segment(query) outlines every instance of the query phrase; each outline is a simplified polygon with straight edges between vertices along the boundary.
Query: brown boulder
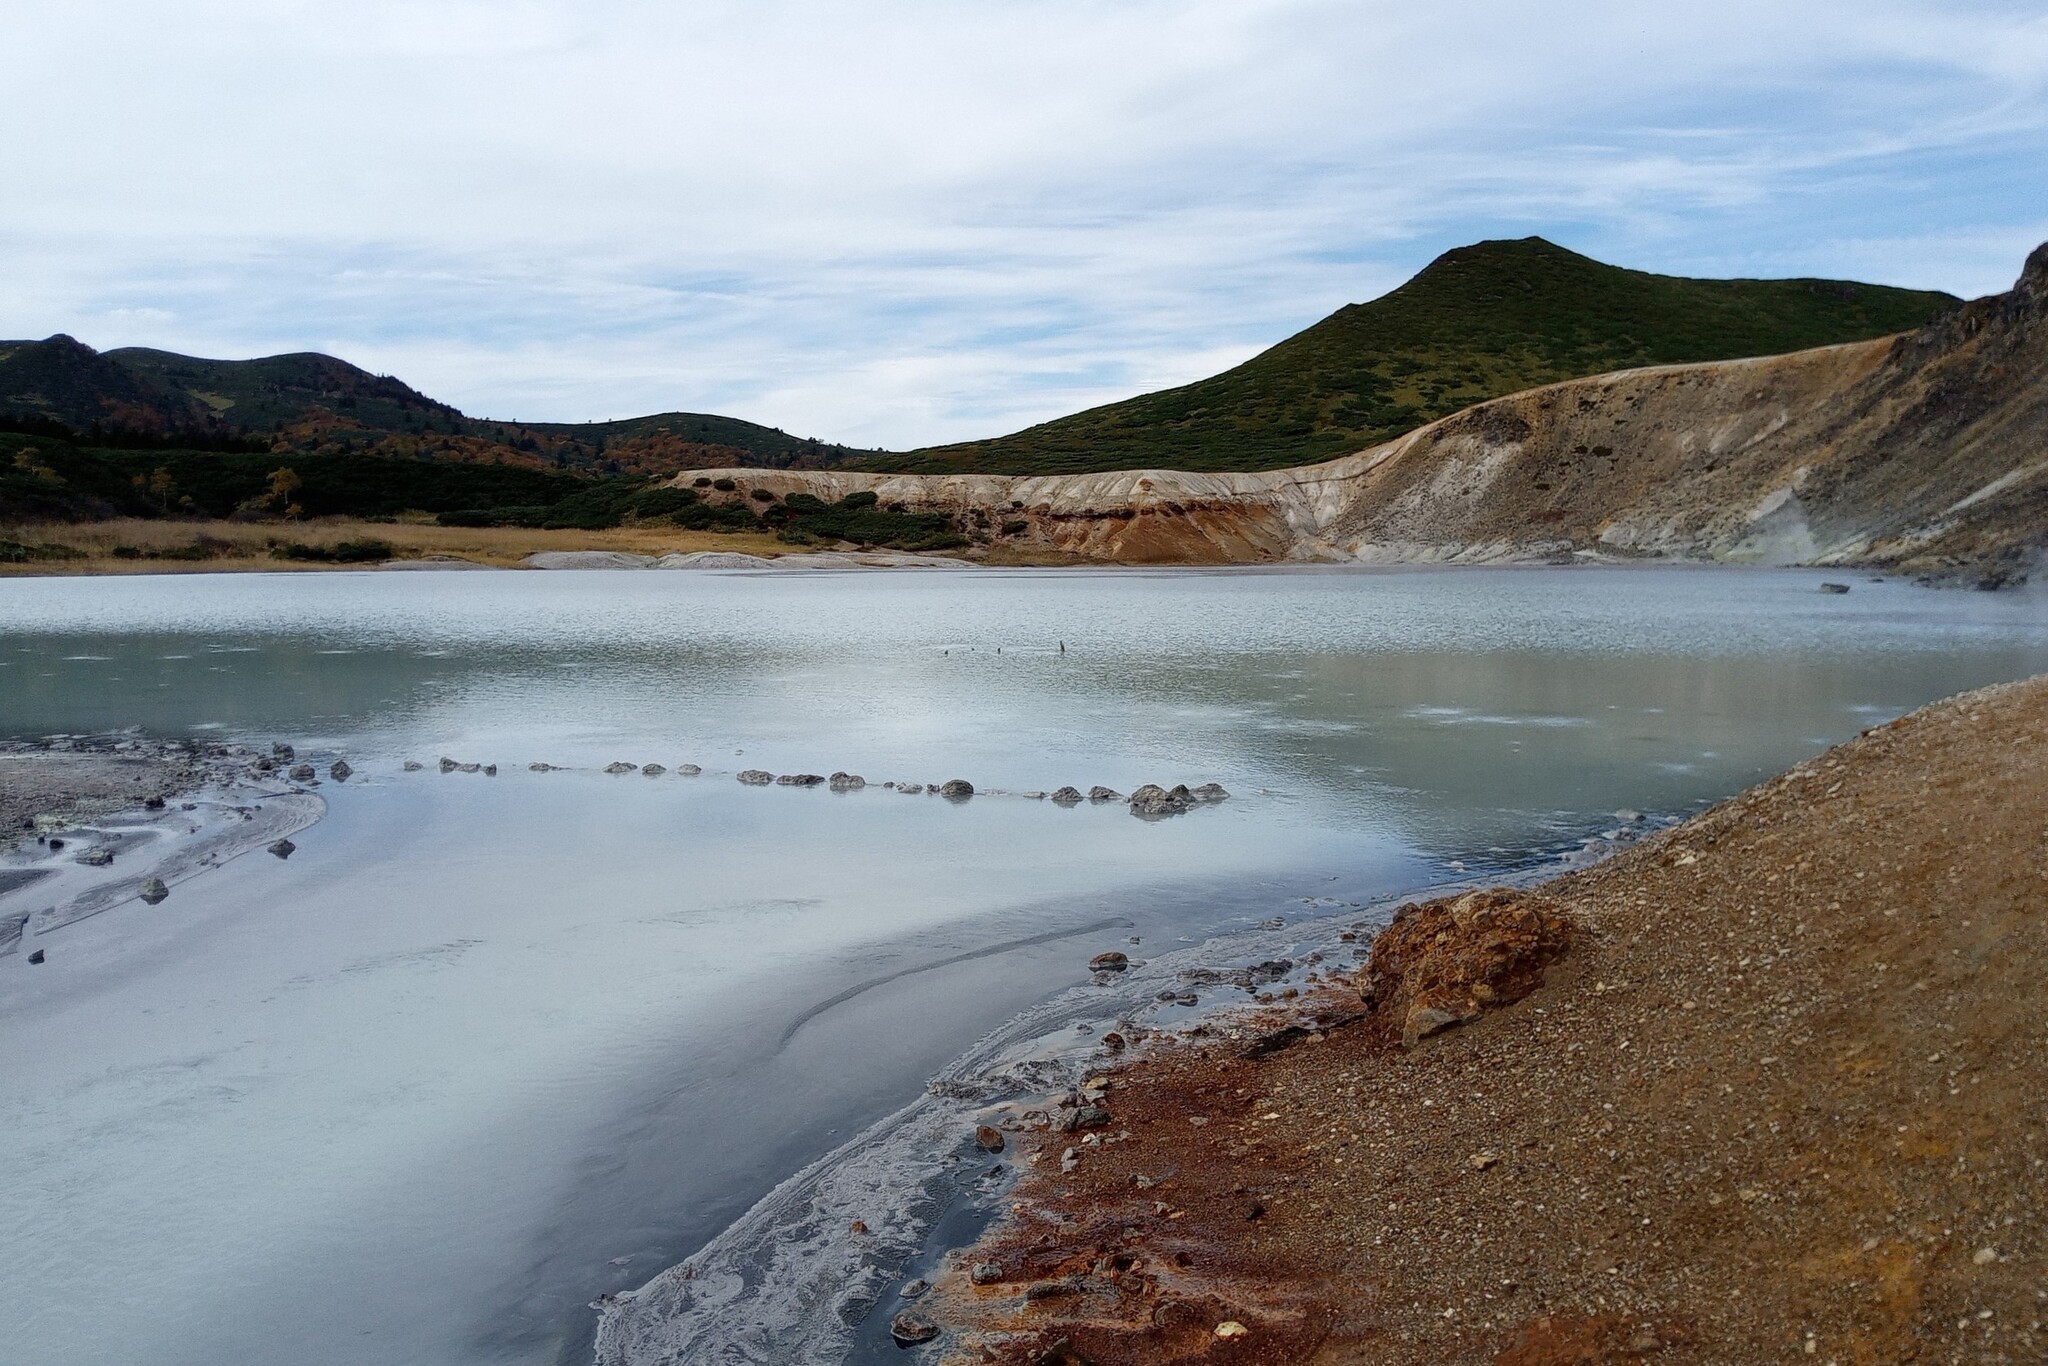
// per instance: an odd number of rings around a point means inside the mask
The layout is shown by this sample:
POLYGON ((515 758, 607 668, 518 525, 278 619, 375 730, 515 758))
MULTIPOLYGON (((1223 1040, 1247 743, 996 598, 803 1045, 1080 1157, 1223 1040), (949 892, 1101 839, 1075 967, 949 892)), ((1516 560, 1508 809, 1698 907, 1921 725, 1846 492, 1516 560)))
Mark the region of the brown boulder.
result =
POLYGON ((1404 906, 1375 940, 1359 986, 1378 1034, 1399 1036, 1410 1049, 1423 1039, 1478 1017, 1486 1010, 1519 1001, 1541 984, 1545 968, 1566 952, 1574 932, 1573 924, 1558 901, 1538 893, 1496 887, 1422 905, 1404 906))

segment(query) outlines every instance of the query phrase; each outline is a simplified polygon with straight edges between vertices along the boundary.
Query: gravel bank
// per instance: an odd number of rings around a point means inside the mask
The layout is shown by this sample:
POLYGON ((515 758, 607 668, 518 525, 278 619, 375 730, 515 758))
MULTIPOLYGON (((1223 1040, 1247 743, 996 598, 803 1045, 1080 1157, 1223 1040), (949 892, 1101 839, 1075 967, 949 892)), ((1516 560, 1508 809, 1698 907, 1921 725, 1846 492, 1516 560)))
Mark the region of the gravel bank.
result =
POLYGON ((1263 1043, 1159 1035, 1111 1074, 1094 1130, 1019 1134, 1020 1178, 1009 1217, 955 1263, 914 1311, 943 1329, 933 1359, 1001 1363, 1324 1362, 1425 1363, 2042 1361, 2047 1355, 2048 1032, 2037 989, 2048 960, 2048 677, 1950 699, 1867 734, 1594 868, 1487 905, 1438 903, 1397 922, 1361 969, 1255 1018, 1263 1043))

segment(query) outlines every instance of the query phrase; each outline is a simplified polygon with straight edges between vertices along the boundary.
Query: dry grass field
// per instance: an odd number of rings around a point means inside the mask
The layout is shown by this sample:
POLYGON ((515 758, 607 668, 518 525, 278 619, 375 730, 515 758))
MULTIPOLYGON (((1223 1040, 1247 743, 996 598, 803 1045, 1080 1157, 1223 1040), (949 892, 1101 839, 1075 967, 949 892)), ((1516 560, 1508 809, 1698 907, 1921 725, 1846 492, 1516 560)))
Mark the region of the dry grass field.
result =
POLYGON ((615 550, 643 554, 720 550, 772 556, 791 552, 793 548, 766 535, 695 532, 653 525, 596 531, 442 527, 431 522, 369 522, 345 517, 288 523, 122 519, 80 524, 0 525, 0 545, 24 546, 31 557, 13 563, 0 556, 0 574, 23 575, 307 570, 362 568, 362 564, 282 557, 278 552, 294 545, 325 553, 347 543, 384 542, 396 559, 452 557, 494 566, 512 566, 534 552, 549 550, 615 550))

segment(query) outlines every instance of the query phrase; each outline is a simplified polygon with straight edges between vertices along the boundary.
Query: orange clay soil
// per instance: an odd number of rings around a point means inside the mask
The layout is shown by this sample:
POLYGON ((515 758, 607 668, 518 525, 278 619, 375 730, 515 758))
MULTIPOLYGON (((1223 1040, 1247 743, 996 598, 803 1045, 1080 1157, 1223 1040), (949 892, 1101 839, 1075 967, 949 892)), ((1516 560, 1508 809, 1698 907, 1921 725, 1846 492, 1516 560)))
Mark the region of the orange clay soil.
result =
POLYGON ((2048 1359, 2048 779, 2048 677, 1953 698, 1866 734, 1599 866, 1528 892, 1495 892, 1405 910, 1357 973, 1251 1019, 1257 1042, 1169 1038, 1109 1075, 1107 1143, 1047 1132, 1020 1136, 1027 1167, 1009 1216, 953 1265, 918 1311, 946 1330, 934 1350, 947 1363, 1422 1363, 2041 1362, 2048 1359))

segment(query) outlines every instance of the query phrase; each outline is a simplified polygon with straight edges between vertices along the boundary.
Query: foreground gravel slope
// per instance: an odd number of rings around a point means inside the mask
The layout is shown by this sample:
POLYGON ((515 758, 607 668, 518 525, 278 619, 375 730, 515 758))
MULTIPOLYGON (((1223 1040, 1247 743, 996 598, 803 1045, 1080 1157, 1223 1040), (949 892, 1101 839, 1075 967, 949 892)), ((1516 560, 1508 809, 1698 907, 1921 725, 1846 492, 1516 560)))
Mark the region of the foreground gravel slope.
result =
POLYGON ((2048 677, 1937 703, 1811 761, 1606 863, 1472 915, 1441 904, 1398 921, 1359 972, 1265 1020, 1272 1052, 1202 1037, 1159 1039, 1112 1077, 1105 1102, 1121 1142, 1079 1145, 1072 1171, 1060 1170, 1073 1135, 1030 1136, 1014 1214, 953 1270, 921 1310, 946 1330, 938 1353, 955 1362, 1496 1362, 2040 1362, 2048 1353, 2048 1026, 2038 994, 2048 963, 2048 677), (1415 1038, 1432 1003, 1470 1022, 1415 1038))

